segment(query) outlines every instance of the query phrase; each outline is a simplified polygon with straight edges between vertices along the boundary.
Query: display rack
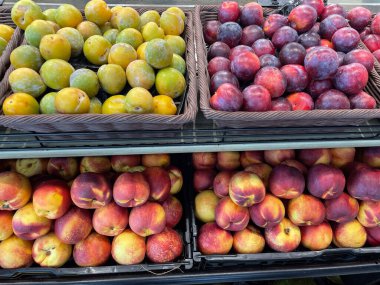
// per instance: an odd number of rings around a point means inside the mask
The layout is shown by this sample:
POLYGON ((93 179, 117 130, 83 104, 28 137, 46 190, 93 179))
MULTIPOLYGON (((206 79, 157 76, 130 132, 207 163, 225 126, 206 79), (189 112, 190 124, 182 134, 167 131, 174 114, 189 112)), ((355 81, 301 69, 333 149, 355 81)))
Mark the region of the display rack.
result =
POLYGON ((380 268, 380 264, 374 261, 366 262, 351 262, 337 263, 321 264, 310 266, 292 266, 249 268, 241 268, 225 270, 215 270, 188 272, 174 272, 156 275, 151 273, 141 274, 120 274, 116 276, 89 276, 63 279, 52 276, 48 278, 41 278, 33 280, 28 280, 27 276, 20 276, 20 279, 14 279, 10 281, 6 281, 0 280, 1 284, 50 284, 55 284, 58 282, 61 284, 175 284, 204 284, 208 283, 212 284, 226 282, 233 282, 254 281, 298 278, 313 277, 321 277, 341 275, 360 274, 379 272, 380 268))
MULTIPOLYGON (((219 129, 212 122, 205 120, 200 113, 193 125, 189 124, 179 130, 159 131, 136 131, 97 133, 29 133, 6 129, 0 129, 0 159, 17 158, 75 156, 108 155, 158 153, 186 153, 208 151, 231 151, 285 149, 380 146, 380 120, 374 120, 358 126, 306 127, 280 128, 282 127, 239 129, 219 129)), ((195 265, 191 271, 174 270, 169 272, 123 273, 115 275, 88 275, 60 278, 53 276, 19 275, 12 279, 0 279, 0 284, 51 284, 56 283, 69 284, 196 284, 269 280, 279 279, 361 274, 380 273, 380 258, 376 256, 365 260, 345 261, 331 263, 317 262, 310 264, 296 264, 245 266, 225 269, 209 269, 205 270, 195 265)), ((172 6, 191 7, 197 4, 216 4, 222 2, 217 0, 202 0, 194 1, 172 0, 152 0, 146 1, 130 0, 127 5, 152 6, 172 6)), ((380 12, 380 4, 378 0, 365 0, 361 2, 353 0, 347 0, 341 3, 348 8, 354 5, 360 5, 368 8, 375 12, 380 12)), ((61 1, 54 1, 50 0, 50 4, 43 1, 35 1, 45 8, 56 5, 61 1)), ((82 9, 86 1, 67 0, 64 2, 73 4, 82 9)), ((120 3, 120 0, 107 1, 111 6, 120 3)), ((12 5, 15 1, 5 1, 3 5, 12 5)), ((250 0, 239 1, 242 5, 250 0)), ((261 0, 266 3, 274 1, 268 0, 261 0)), ((329 2, 336 3, 341 1, 334 0, 329 2)))
POLYGON ((155 131, 100 132, 94 133, 77 132, 67 133, 33 133, 21 132, 5 129, 0 132, 0 158, 15 158, 100 155, 162 153, 186 153, 208 151, 232 151, 255 150, 312 148, 324 147, 328 148, 339 147, 367 147, 380 145, 380 121, 376 120, 357 126, 309 127, 275 128, 219 129, 200 117, 195 124, 188 125, 179 130, 155 131))

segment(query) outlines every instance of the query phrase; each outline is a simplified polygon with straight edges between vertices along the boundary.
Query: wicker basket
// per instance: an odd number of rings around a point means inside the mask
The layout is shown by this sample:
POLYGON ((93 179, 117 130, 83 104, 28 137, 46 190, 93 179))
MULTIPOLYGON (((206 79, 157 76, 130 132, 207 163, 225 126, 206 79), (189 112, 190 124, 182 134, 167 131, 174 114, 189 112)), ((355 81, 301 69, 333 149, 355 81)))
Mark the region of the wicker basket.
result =
MULTIPOLYGON (((186 73, 187 89, 183 98, 183 103, 182 112, 176 115, 138 114, 114 114, 110 115, 96 114, 80 114, 76 115, 60 114, 47 115, 43 114, 36 115, 12 116, 8 116, 0 115, 0 125, 17 130, 30 131, 45 133, 58 132, 78 132, 101 131, 117 131, 140 130, 152 130, 179 129, 185 124, 195 120, 197 109, 197 90, 196 79, 195 56, 195 49, 193 31, 193 14, 191 10, 185 10, 186 17, 185 30, 183 35, 187 44, 186 51, 186 59, 187 75, 186 73)), ((7 71, 4 78, 0 84, 0 104, 11 94, 8 77, 13 69, 11 66, 7 71)), ((150 9, 147 8, 135 8, 140 14, 150 9)), ((166 8, 157 8, 157 12, 163 12, 166 8)))
POLYGON ((10 41, 9 41, 7 46, 0 57, 0 78, 4 78, 3 77, 6 71, 9 67, 10 61, 10 55, 13 50, 21 43, 22 39, 22 32, 20 28, 16 27, 11 18, 11 8, 7 7, 0 7, 0 24, 5 24, 15 28, 15 31, 10 41))
MULTIPOLYGON (((196 40, 199 69, 198 73, 199 77, 200 101, 200 107, 206 118, 214 120, 218 127, 240 128, 255 127, 275 127, 302 126, 347 125, 358 125, 370 119, 380 118, 380 109, 376 109, 368 110, 364 109, 344 110, 322 110, 300 111, 278 111, 256 112, 232 112, 216 111, 210 107, 209 99, 211 97, 209 89, 210 78, 207 69, 207 47, 204 40, 203 33, 203 24, 207 21, 217 19, 217 14, 218 6, 196 6, 195 17, 196 40)), ((376 70, 380 70, 380 65, 376 62, 376 67, 370 74, 369 80, 365 90, 375 98, 378 104, 380 104, 380 77, 376 70)), ((267 16, 271 11, 265 8, 264 12, 267 16)), ((366 48, 361 42, 360 47, 366 48)))
MULTIPOLYGON (((380 63, 375 57, 375 62, 379 63, 377 64, 375 64, 374 68, 376 72, 380 75, 380 63)), ((362 43, 361 48, 362 48, 372 53, 365 45, 366 44, 362 43)), ((373 19, 373 18, 378 14, 374 13, 372 15, 371 24, 373 19)), ((370 27, 370 24, 367 26, 370 27)))

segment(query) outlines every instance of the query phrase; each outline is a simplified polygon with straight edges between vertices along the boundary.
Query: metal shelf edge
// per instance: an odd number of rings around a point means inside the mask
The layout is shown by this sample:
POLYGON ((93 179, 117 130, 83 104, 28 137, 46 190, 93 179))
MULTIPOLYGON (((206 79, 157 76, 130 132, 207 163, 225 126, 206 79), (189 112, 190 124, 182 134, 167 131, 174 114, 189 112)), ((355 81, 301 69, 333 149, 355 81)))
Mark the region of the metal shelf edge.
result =
POLYGON ((368 273, 379 272, 380 266, 377 262, 347 263, 342 264, 330 264, 303 266, 284 266, 281 268, 253 268, 242 270, 220 271, 216 271, 181 273, 172 274, 174 273, 154 275, 141 274, 133 275, 122 274, 117 276, 106 276, 92 277, 88 276, 84 279, 83 277, 63 279, 41 279, 35 280, 24 278, 21 280, 0 280, 1 284, 5 284, 9 283, 16 284, 55 284, 59 281, 60 284, 175 284, 200 284, 225 282, 227 279, 229 282, 238 281, 251 281, 270 280, 296 278, 332 276, 337 275, 363 274, 368 273))
POLYGON ((235 151, 254 150, 296 149, 319 148, 362 147, 369 147, 380 146, 380 140, 357 140, 346 140, 318 141, 299 141, 285 142, 281 141, 277 142, 259 142, 251 143, 247 142, 237 143, 228 143, 202 144, 202 143, 186 145, 161 145, 154 147, 150 145, 146 146, 106 146, 70 147, 61 149, 53 148, 35 148, 5 149, 0 149, 0 159, 36 158, 57 157, 61 157, 96 156, 100 154, 105 156, 118 155, 166 153, 182 153, 205 152, 235 151))

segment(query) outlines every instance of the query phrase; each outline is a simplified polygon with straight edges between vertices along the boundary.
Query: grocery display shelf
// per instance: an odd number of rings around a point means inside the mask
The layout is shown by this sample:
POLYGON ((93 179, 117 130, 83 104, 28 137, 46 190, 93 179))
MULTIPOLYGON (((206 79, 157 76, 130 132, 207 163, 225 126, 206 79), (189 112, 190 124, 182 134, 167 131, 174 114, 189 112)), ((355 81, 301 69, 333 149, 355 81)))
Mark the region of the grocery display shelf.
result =
MULTIPOLYGON (((257 127, 248 129, 219 129, 209 121, 205 120, 199 111, 199 116, 194 124, 189 124, 178 130, 105 132, 89 133, 91 132, 51 133, 47 134, 22 132, 6 129, 0 130, 0 158, 52 157, 57 156, 76 156, 91 155, 136 154, 165 152, 170 153, 199 152, 204 151, 230 151, 274 149, 287 148, 291 149, 329 147, 367 147, 380 145, 380 121, 375 120, 360 126, 318 127, 266 128, 257 127)), ((218 4, 220 0, 198 0, 194 1, 172 0, 148 0, 139 1, 128 1, 128 5, 151 6, 170 6, 191 7, 197 4, 218 4)), ((348 8, 352 5, 361 5, 369 8, 375 12, 380 10, 380 6, 377 0, 346 0, 342 4, 348 8)), ((257 0, 260 4, 267 5, 281 4, 290 0, 257 0)), ((59 5, 62 1, 53 1, 37 1, 43 8, 59 5)), ((75 4, 78 8, 83 8, 86 1, 82 0, 78 1, 69 0, 64 2, 75 4)), ((111 0, 106 2, 111 6, 123 3, 119 0, 111 0)), ((16 0, 4 1, 3 5, 11 6, 16 0)), ((251 0, 241 0, 241 5, 251 0)), ((338 2, 337 0, 333 0, 328 3, 338 2)))
POLYGON ((375 273, 380 271, 380 263, 375 261, 355 262, 325 263, 320 264, 268 267, 243 267, 224 269, 219 269, 203 271, 197 271, 183 272, 177 271, 164 274, 157 274, 149 273, 108 275, 92 276, 87 274, 86 278, 80 277, 55 278, 53 275, 48 278, 28 279, 27 276, 19 276, 19 279, 5 280, 0 280, 0 284, 55 284, 58 282, 61 284, 175 284, 212 284, 226 282, 236 282, 284 279, 312 277, 323 277, 340 275, 361 274, 375 273))
MULTIPOLYGON (((239 129, 220 129, 199 115, 195 123, 178 130, 158 131, 139 131, 82 133, 30 133, 0 128, 0 159, 17 158, 106 155, 157 153, 185 153, 209 151, 231 151, 254 150, 348 147, 363 147, 380 146, 380 120, 374 120, 359 126, 304 127, 280 128, 282 127, 239 129)), ((194 265, 193 269, 184 271, 180 269, 166 271, 91 275, 93 268, 89 268, 85 275, 58 277, 54 275, 41 275, 37 271, 18 275, 11 279, 0 279, 0 284, 78 284, 209 284, 228 282, 237 282, 345 275, 362 275, 361 284, 367 284, 365 280, 371 273, 380 273, 380 258, 376 257, 364 260, 350 260, 335 262, 317 261, 311 264, 301 263, 254 265, 204 269, 200 266, 194 265)), ((192 7, 197 4, 219 4, 221 0, 200 0, 194 1, 172 0, 132 0, 122 2, 132 6, 171 6, 192 7)), ((339 3, 348 8, 359 5, 370 9, 374 12, 380 12, 380 0, 332 0, 328 3, 339 3)), ((57 6, 60 1, 37 1, 43 7, 57 6)), ((82 9, 86 1, 80 0, 65 0, 82 9)), ((257 0, 264 5, 270 5, 277 1, 267 0, 257 0)), ((121 0, 106 0, 111 5, 121 4, 121 0)), ((10 6, 17 1, 0 1, 1 4, 10 6)), ((242 5, 252 0, 238 0, 242 5)))
MULTIPOLYGON (((176 153, 211 151, 230 151, 275 149, 286 148, 293 149, 327 147, 367 147, 380 145, 380 121, 375 120, 363 125, 357 126, 323 127, 263 128, 259 126, 248 129, 219 129, 209 121, 205 120, 199 111, 199 116, 194 124, 189 124, 180 130, 157 131, 138 131, 82 133, 52 133, 48 134, 19 132, 11 130, 0 130, 0 158, 50 157, 57 156, 70 156, 126 154, 161 153, 159 152, 176 153)), ((200 0, 194 1, 170 0, 156 1, 158 0, 142 1, 128 1, 128 5, 151 6, 170 6, 191 7, 197 4, 218 4, 221 0, 200 0)), ((380 6, 377 0, 345 0, 343 4, 348 8, 352 5, 360 5, 370 8, 373 12, 380 11, 380 6)), ((43 7, 56 6, 62 1, 36 1, 43 7)), ((257 0, 260 4, 267 5, 279 4, 286 0, 257 0)), ((78 1, 70 0, 65 2, 74 4, 78 7, 83 8, 86 1, 82 0, 78 1)), ((110 6, 122 3, 119 0, 106 1, 110 6)), ((5 1, 3 5, 12 5, 16 0, 5 1)), ((251 0, 241 0, 241 5, 251 0)), ((328 3, 338 2, 337 0, 333 0, 328 3)))
POLYGON ((309 127, 275 128, 268 128, 230 129, 218 129, 210 122, 199 117, 196 123, 188 125, 179 130, 153 131, 98 132, 94 133, 89 132, 53 133, 34 133, 20 132, 8 129, 0 131, 0 158, 56 157, 61 156, 77 156, 104 155, 127 154, 162 153, 185 153, 209 151, 230 151, 313 148, 324 147, 328 148, 339 147, 367 147, 380 145, 380 121, 376 120, 359 126, 309 127))

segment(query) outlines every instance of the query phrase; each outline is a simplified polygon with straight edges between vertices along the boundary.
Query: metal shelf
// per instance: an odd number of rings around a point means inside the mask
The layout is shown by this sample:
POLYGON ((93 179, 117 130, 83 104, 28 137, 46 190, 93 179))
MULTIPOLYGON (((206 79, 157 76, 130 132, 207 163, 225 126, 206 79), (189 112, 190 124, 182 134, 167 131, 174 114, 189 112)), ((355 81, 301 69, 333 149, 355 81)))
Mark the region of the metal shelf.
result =
POLYGON ((20 279, 4 280, 0 280, 1 284, 53 284, 59 283, 62 284, 175 284, 201 284, 212 283, 253 281, 284 279, 312 277, 321 277, 341 275, 377 273, 380 269, 380 263, 373 261, 365 262, 352 262, 320 264, 273 267, 230 268, 226 269, 201 271, 183 272, 172 272, 165 274, 156 273, 128 274, 93 276, 66 278, 46 278, 30 279, 25 276, 20 276, 20 279))
POLYGON ((162 153, 185 153, 207 151, 231 151, 254 150, 285 149, 349 147, 361 147, 380 146, 380 121, 374 121, 358 126, 311 127, 271 128, 231 129, 219 129, 200 115, 195 124, 188 125, 179 130, 153 131, 100 132, 96 133, 31 133, 8 130, 0 131, 0 158, 19 158, 42 157, 105 155, 126 154, 162 153))

